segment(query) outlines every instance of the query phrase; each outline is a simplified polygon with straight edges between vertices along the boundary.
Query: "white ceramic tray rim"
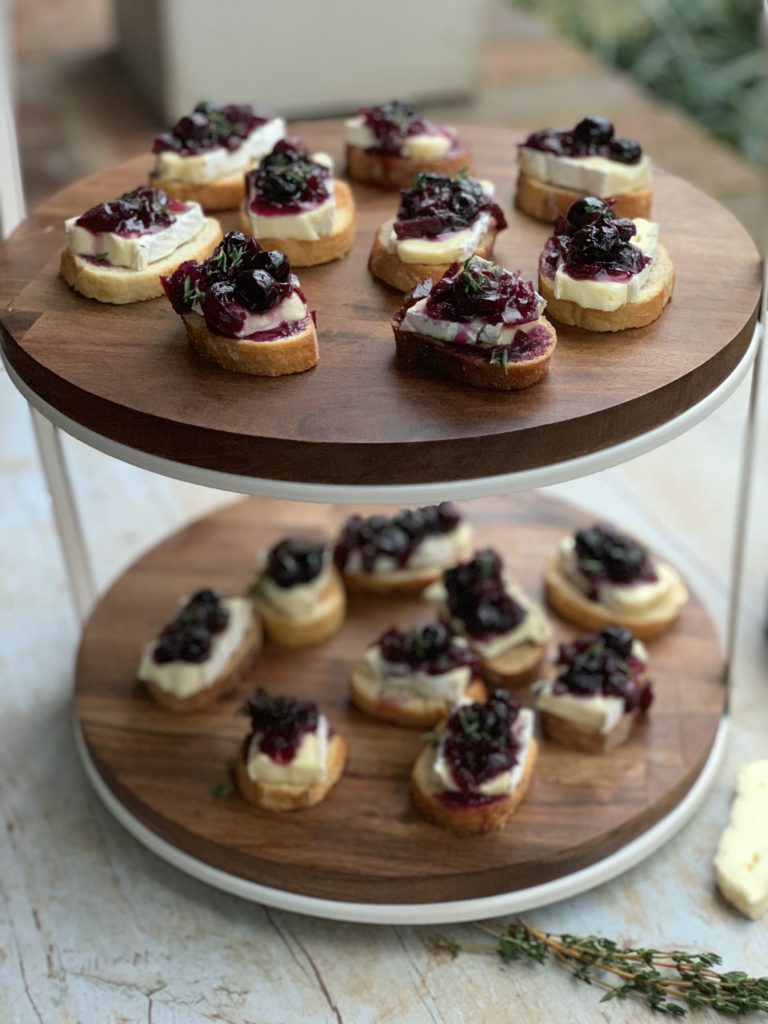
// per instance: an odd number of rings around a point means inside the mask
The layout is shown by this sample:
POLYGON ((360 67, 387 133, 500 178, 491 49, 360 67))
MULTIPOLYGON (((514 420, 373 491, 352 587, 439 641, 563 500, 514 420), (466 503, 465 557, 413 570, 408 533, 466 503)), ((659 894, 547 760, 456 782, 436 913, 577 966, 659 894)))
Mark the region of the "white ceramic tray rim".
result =
POLYGON ((75 718, 75 739, 87 776, 106 807, 122 826, 150 851, 185 873, 212 886, 251 901, 279 909, 327 919, 366 924, 429 925, 463 922, 522 912, 541 907, 595 888, 635 866, 659 849, 687 823, 704 799, 718 772, 727 741, 728 720, 725 716, 721 721, 710 753, 698 777, 684 798, 661 820, 609 856, 587 867, 536 886, 490 897, 425 904, 384 904, 337 901, 307 896, 262 885, 218 869, 178 849, 153 831, 131 813, 116 797, 103 780, 88 751, 79 722, 75 718))
POLYGON ((589 475, 633 459, 666 443, 690 429, 707 417, 732 394, 747 374, 757 354, 763 328, 758 322, 747 350, 737 366, 725 380, 702 400, 678 416, 649 431, 621 443, 584 456, 519 472, 464 480, 396 485, 347 485, 296 482, 230 474, 164 459, 114 441, 82 425, 59 412, 22 381, 3 356, 9 376, 30 405, 56 426, 90 446, 122 461, 171 478, 241 494, 298 501, 326 503, 391 503, 412 504, 491 497, 548 486, 589 475))

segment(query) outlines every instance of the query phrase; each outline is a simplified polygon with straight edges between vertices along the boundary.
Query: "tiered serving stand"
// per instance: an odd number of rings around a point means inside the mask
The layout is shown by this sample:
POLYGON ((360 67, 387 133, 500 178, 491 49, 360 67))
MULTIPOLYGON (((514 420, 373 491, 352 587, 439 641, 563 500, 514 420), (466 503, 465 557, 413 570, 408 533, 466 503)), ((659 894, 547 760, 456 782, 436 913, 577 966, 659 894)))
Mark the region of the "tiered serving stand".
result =
MULTIPOLYGON (((657 700, 648 721, 625 746, 601 759, 544 744, 530 795, 503 832, 462 840, 419 820, 410 806, 406 779, 421 742, 418 734, 373 722, 348 706, 347 669, 386 627, 430 617, 419 600, 354 599, 342 632, 323 646, 298 653, 267 646, 239 695, 204 713, 177 717, 156 707, 133 680, 144 642, 167 620, 181 594, 207 584, 232 593, 248 586, 258 550, 293 532, 332 532, 357 503, 419 503, 480 497, 465 509, 482 545, 496 545, 527 588, 540 592, 543 567, 559 538, 592 518, 579 509, 527 492, 626 461, 683 433, 722 403, 750 370, 759 346, 760 259, 747 234, 720 205, 677 178, 656 172, 654 215, 678 271, 674 298, 660 320, 646 328, 603 337, 562 326, 548 379, 527 391, 507 394, 480 391, 403 372, 395 366, 389 320, 400 296, 370 277, 365 263, 373 234, 396 206, 396 195, 355 185, 359 232, 353 253, 340 262, 299 272, 303 288, 317 314, 322 362, 310 373, 273 380, 242 377, 207 364, 188 350, 180 322, 164 299, 125 307, 103 306, 74 294, 57 275, 62 219, 144 181, 151 159, 142 156, 61 191, 29 217, 0 252, 5 291, 14 297, 3 317, 2 359, 32 408, 80 608, 89 610, 93 597, 55 427, 127 462, 177 478, 257 496, 208 517, 171 536, 133 565, 95 605, 85 626, 74 679, 77 741, 88 776, 108 808, 137 839, 175 866, 215 886, 281 908, 351 921, 424 923, 490 916, 545 904, 600 884, 648 856, 682 826, 705 796, 722 754, 727 718, 725 665, 713 625, 695 594, 671 632, 651 644, 657 700), (328 799, 311 810, 279 817, 258 812, 233 795, 215 797, 246 729, 235 711, 249 689, 256 685, 317 700, 351 744, 347 773, 328 799)), ((533 278, 547 227, 511 211, 517 132, 467 128, 479 175, 493 181, 511 224, 496 246, 496 260, 533 278)), ((311 146, 328 150, 342 164, 340 124, 320 121, 295 127, 311 146)))

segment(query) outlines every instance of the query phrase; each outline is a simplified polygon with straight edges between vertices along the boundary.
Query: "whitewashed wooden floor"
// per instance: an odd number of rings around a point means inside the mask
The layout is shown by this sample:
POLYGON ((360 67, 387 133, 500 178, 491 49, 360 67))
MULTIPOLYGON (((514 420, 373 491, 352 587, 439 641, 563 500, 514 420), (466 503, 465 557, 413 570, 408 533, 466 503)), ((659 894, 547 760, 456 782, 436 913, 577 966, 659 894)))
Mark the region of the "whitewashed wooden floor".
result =
MULTIPOLYGON (((45 488, 39 471, 26 406, 0 373, 0 609, 3 644, 0 659, 0 809, 4 831, 0 851, 0 1016, 1 1024, 202 1024, 209 1021, 236 1024, 480 1022, 645 1021, 651 1012, 628 1004, 599 1006, 595 992, 543 968, 506 967, 489 958, 447 959, 428 950, 425 929, 343 925, 270 911, 207 888, 148 854, 108 816, 89 787, 75 753, 70 724, 70 677, 77 636, 45 488)), ((768 582, 768 423, 762 417, 729 749, 722 776, 694 822, 648 862, 598 890, 529 915, 544 928, 602 933, 625 941, 720 950, 728 968, 768 974, 768 922, 750 923, 729 909, 715 894, 710 863, 727 811, 735 771, 743 761, 768 754, 768 662, 763 628, 768 582)), ((633 528, 680 564, 720 621, 724 622, 741 433, 748 394, 745 386, 705 423, 663 449, 617 470, 552 490, 633 528)), ((135 557, 167 532, 233 498, 153 476, 68 441, 67 449, 100 584, 106 585, 135 557)), ((446 930, 457 937, 469 934, 465 926, 446 930)))

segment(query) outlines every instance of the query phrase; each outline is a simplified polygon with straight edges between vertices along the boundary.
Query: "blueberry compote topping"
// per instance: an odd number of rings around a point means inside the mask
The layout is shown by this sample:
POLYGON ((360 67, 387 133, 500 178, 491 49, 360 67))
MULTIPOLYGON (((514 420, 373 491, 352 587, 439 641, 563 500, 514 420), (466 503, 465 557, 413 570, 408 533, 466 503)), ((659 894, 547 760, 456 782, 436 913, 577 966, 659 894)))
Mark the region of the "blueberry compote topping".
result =
POLYGON ((248 104, 229 104, 218 108, 204 100, 196 106, 192 114, 182 117, 170 131, 156 136, 153 145, 153 153, 172 151, 184 156, 193 155, 221 147, 234 152, 252 132, 269 120, 248 104))
POLYGON ((193 595, 187 602, 174 620, 165 627, 156 642, 151 656, 157 665, 177 661, 192 663, 200 663, 206 660, 210 653, 213 637, 226 629, 230 617, 229 612, 217 593, 210 589, 204 589, 193 595))
POLYGON ((630 164, 637 164, 642 156, 642 149, 636 141, 624 138, 618 139, 614 137, 614 126, 610 121, 602 117, 588 117, 583 119, 571 130, 543 129, 530 134, 522 146, 550 153, 556 156, 567 157, 602 156, 621 163, 630 164))
POLYGON ((629 242, 636 232, 634 221, 624 218, 615 218, 611 208, 613 202, 587 196, 573 203, 566 214, 559 217, 555 223, 553 235, 548 239, 540 258, 540 268, 543 274, 553 277, 561 260, 568 275, 577 279, 626 279, 641 272, 652 260, 637 247, 629 242))
POLYGON ((476 703, 460 706, 448 719, 443 746, 443 753, 449 765, 452 777, 462 794, 470 795, 483 784, 501 773, 510 769, 517 763, 520 747, 514 727, 520 711, 518 701, 508 691, 498 690, 491 694, 486 704, 476 703))
POLYGON ((502 560, 494 550, 487 548, 476 553, 472 560, 445 571, 442 579, 446 590, 448 608, 451 616, 461 621, 463 627, 469 636, 480 639, 513 631, 523 620, 528 612, 507 593, 502 573, 502 560))
POLYGON ((397 238, 402 240, 411 238, 434 237, 443 234, 462 230, 470 226, 482 212, 490 213, 499 231, 508 225, 501 209, 483 189, 481 182, 463 175, 453 179, 433 172, 424 171, 416 175, 410 188, 402 191, 400 205, 394 227, 397 238))
POLYGON ((265 575, 283 589, 311 582, 320 575, 326 563, 326 546, 322 543, 313 542, 299 539, 287 538, 272 548, 268 554, 265 575))
POLYGON ((421 542, 427 537, 453 532, 461 521, 461 514, 452 502, 443 502, 438 505, 418 508, 414 510, 401 510, 392 517, 377 515, 365 518, 356 514, 347 520, 335 548, 334 559, 337 566, 344 571, 353 553, 358 551, 363 572, 373 572, 376 560, 381 557, 392 559, 398 569, 406 567, 412 554, 421 542))
POLYGON ((556 665, 558 673, 552 688, 554 694, 568 694, 585 697, 602 696, 614 696, 624 699, 625 712, 646 712, 653 701, 652 684, 643 678, 646 666, 645 661, 633 654, 633 637, 631 631, 619 626, 611 625, 603 628, 599 634, 584 634, 570 642, 560 645, 556 665))
MULTIPOLYGON (((236 337, 243 327, 249 312, 257 314, 267 312, 295 292, 303 299, 297 276, 291 274, 290 261, 281 251, 265 251, 255 239, 240 232, 229 232, 211 256, 202 264, 192 261, 183 262, 172 275, 161 277, 163 288, 175 312, 182 314, 194 309, 202 313, 209 329, 225 336, 236 337)), ((275 331, 260 332, 256 337, 267 340, 295 332, 299 324, 281 324, 275 331)))
POLYGON ((383 659, 388 663, 386 671, 390 674, 408 675, 412 672, 421 672, 431 675, 439 675, 460 667, 468 666, 474 675, 479 668, 479 661, 466 645, 459 642, 442 623, 433 623, 405 631, 394 628, 387 631, 378 641, 383 659))
POLYGON ((247 188, 250 208, 259 213, 276 209, 282 214, 294 213, 325 202, 330 196, 331 171, 326 165, 313 160, 306 146, 295 137, 277 141, 271 153, 264 157, 259 165, 246 175, 247 188))
POLYGON ((257 741, 258 749, 279 764, 288 764, 293 760, 305 735, 317 731, 319 716, 316 703, 285 697, 271 697, 260 687, 253 697, 247 701, 242 710, 250 717, 252 730, 245 742, 244 749, 248 750, 253 740, 257 741))
POLYGON ((186 204, 177 200, 169 199, 163 190, 146 187, 139 187, 131 192, 125 193, 117 199, 99 204, 82 214, 75 222, 77 226, 95 233, 112 233, 127 237, 133 237, 160 231, 173 224, 179 213, 187 209, 186 204))
POLYGON ((363 108, 358 112, 367 128, 372 132, 378 143, 376 150, 387 155, 401 155, 405 138, 419 134, 449 134, 416 113, 410 104, 396 100, 379 106, 363 108))
POLYGON ((427 297, 425 312, 430 318, 461 323, 481 319, 490 324, 514 325, 528 323, 538 319, 539 298, 532 284, 522 280, 519 272, 512 272, 474 256, 461 263, 454 263, 436 285, 428 281, 416 287, 406 299, 405 310, 421 298, 427 297))
POLYGON ((576 532, 574 553, 578 570, 586 577, 590 585, 588 597, 593 600, 599 600, 599 587, 601 583, 625 584, 656 581, 657 575, 652 561, 646 549, 629 536, 621 533, 609 524, 598 524, 576 532))

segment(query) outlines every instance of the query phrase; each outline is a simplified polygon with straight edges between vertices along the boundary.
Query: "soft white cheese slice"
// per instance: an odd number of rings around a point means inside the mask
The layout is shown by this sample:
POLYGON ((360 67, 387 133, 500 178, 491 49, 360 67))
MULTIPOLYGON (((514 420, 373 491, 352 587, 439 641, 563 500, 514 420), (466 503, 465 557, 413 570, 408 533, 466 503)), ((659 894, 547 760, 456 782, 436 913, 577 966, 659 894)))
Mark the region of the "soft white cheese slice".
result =
POLYGON ((571 722, 595 733, 608 734, 624 715, 624 700, 616 696, 602 696, 582 697, 569 693, 556 694, 552 692, 554 681, 540 685, 537 693, 536 704, 538 709, 571 722))
POLYGON ((459 703, 463 698, 472 675, 470 666, 459 666, 444 673, 434 674, 418 671, 402 673, 382 656, 380 645, 376 644, 368 648, 365 654, 365 659, 376 678, 379 695, 385 698, 389 697, 399 702, 414 698, 433 701, 443 701, 449 704, 459 703))
MULTIPOLYGON (((654 567, 657 577, 655 581, 638 581, 633 583, 621 584, 605 581, 598 584, 598 597, 599 603, 620 612, 639 612, 649 609, 665 599, 679 579, 677 572, 668 564, 654 561, 654 567)), ((558 567, 561 573, 582 593, 588 593, 591 586, 586 576, 579 570, 575 550, 575 542, 573 537, 565 537, 560 543, 558 567)))
MULTIPOLYGON (((517 722, 518 738, 520 745, 516 763, 511 769, 501 772, 480 785, 475 792, 487 796, 506 796, 513 792, 521 780, 534 728, 534 712, 530 709, 525 708, 520 710, 517 722)), ((438 746, 432 768, 434 777, 441 790, 452 792, 461 792, 453 778, 449 764, 444 754, 444 743, 438 746)))
POLYGON ((185 699, 214 684, 221 675, 232 657, 242 645, 247 634, 253 628, 253 614, 250 600, 238 596, 222 600, 231 615, 226 630, 213 636, 209 658, 199 664, 177 661, 159 664, 153 660, 152 655, 157 641, 153 640, 145 649, 138 672, 138 679, 153 683, 159 688, 180 699, 185 699))
POLYGON ((336 211, 336 203, 332 180, 329 184, 330 195, 328 199, 314 207, 298 214, 289 214, 277 213, 265 215, 256 212, 246 203, 246 212, 250 222, 252 234, 257 238, 272 238, 286 240, 318 241, 332 232, 336 211))
POLYGON ((551 185, 605 198, 648 186, 651 182, 651 164, 649 157, 643 156, 637 164, 628 164, 600 156, 569 157, 556 155, 528 147, 522 147, 519 152, 519 167, 526 175, 551 185))
POLYGON ((746 916, 756 920, 763 916, 768 908, 768 760, 759 760, 743 766, 738 775, 735 799, 731 809, 730 821, 722 835, 714 864, 718 886, 724 897, 746 916))
POLYGON ((152 263, 168 256, 182 245, 196 237, 202 228, 205 218, 201 206, 195 202, 188 202, 186 210, 175 215, 174 222, 162 230, 149 232, 135 237, 126 237, 110 232, 93 232, 77 225, 77 216, 65 221, 66 244, 69 251, 75 255, 105 258, 112 266, 123 267, 134 270, 142 270, 152 263))
POLYGON ((378 141, 375 135, 367 126, 362 115, 358 115, 345 121, 345 136, 347 144, 356 148, 365 149, 371 149, 378 147, 378 141))
POLYGON ((259 597, 279 614, 289 618, 300 620, 309 617, 316 610, 320 594, 327 585, 331 571, 330 565, 326 565, 315 579, 288 587, 281 587, 267 575, 262 576, 259 586, 259 597))
POLYGON ((274 118, 255 128, 236 150, 231 151, 224 147, 217 147, 199 154, 183 155, 170 150, 158 153, 154 173, 161 178, 201 185, 246 170, 270 151, 279 140, 285 137, 285 121, 281 118, 274 118))
POLYGON ((449 136, 441 133, 421 133, 406 137, 403 143, 404 154, 412 160, 425 161, 442 158, 451 149, 452 141, 449 136))
MULTIPOLYGON (((389 573, 401 570, 407 572, 424 568, 446 568, 466 559, 471 555, 473 543, 473 532, 470 523, 462 521, 452 530, 442 534, 436 534, 425 537, 412 553, 406 565, 401 568, 392 556, 382 555, 375 557, 372 569, 373 574, 389 573)), ((360 551, 353 550, 343 571, 348 574, 356 574, 365 572, 360 551)))
POLYGON ((627 281, 577 279, 570 276, 561 262, 554 275, 553 288, 555 298, 570 300, 585 308, 613 311, 628 303, 638 301, 642 288, 649 279, 658 247, 659 224, 641 218, 633 218, 637 232, 630 241, 652 260, 638 274, 632 275, 627 281))
POLYGON ((401 329, 433 338, 439 341, 476 345, 482 348, 492 348, 511 344, 518 330, 522 330, 526 333, 535 327, 541 326, 541 314, 545 306, 544 300, 538 295, 538 305, 539 315, 536 320, 523 324, 507 326, 502 323, 490 324, 480 318, 463 323, 432 318, 426 312, 427 298, 421 299, 407 310, 402 322, 401 329))
POLYGON ((271 309, 263 313, 254 313, 248 312, 244 323, 236 337, 246 338, 254 334, 273 330, 279 327, 282 322, 296 323, 305 319, 308 315, 308 310, 306 304, 297 292, 292 292, 288 297, 271 309))
POLYGON ((324 715, 319 715, 316 731, 305 734, 293 759, 286 764, 277 763, 269 756, 259 750, 259 736, 253 736, 247 756, 246 770, 252 780, 272 784, 305 786, 314 785, 325 780, 328 752, 329 724, 324 715))
POLYGON ((488 232, 490 221, 490 213, 482 212, 475 219, 469 227, 432 238, 412 238, 399 240, 394 231, 394 220, 387 222, 381 229, 381 242, 391 251, 395 251, 402 263, 435 265, 446 264, 465 260, 474 254, 479 244, 488 232))

